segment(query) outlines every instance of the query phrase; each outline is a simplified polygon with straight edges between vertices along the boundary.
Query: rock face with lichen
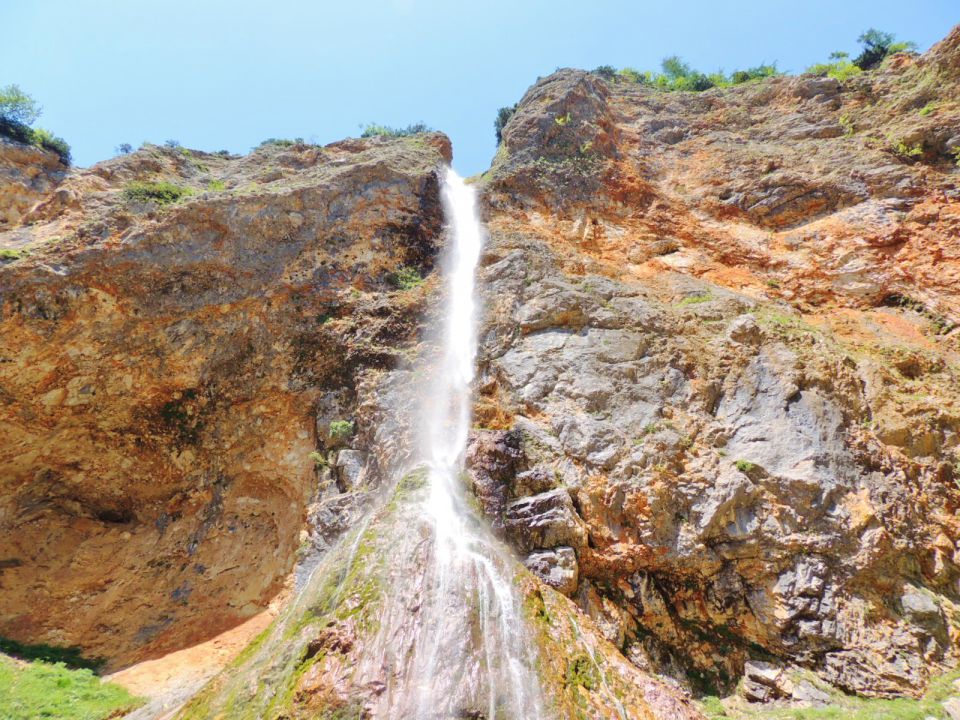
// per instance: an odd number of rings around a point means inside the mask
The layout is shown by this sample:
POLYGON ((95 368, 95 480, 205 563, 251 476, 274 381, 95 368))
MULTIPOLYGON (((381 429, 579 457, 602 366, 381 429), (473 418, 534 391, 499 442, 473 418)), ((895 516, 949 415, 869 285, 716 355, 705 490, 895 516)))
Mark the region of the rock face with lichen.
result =
POLYGON ((923 57, 897 56, 846 83, 810 76, 776 78, 702 93, 669 93, 561 69, 529 89, 506 127, 494 166, 481 179, 491 234, 482 271, 485 303, 477 439, 483 504, 536 574, 575 600, 634 665, 671 676, 695 693, 729 692, 751 662, 813 669, 821 679, 845 691, 878 696, 919 695, 930 677, 957 664, 960 635, 960 525, 957 520, 960 474, 960 174, 954 156, 960 140, 959 28, 923 57))

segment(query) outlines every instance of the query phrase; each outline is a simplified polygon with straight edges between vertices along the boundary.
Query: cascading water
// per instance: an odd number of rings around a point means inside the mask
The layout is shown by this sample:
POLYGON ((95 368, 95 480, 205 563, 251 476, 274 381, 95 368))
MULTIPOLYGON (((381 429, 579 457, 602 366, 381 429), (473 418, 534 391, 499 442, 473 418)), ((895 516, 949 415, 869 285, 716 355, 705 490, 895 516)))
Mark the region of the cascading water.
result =
POLYGON ((412 548, 397 576, 406 576, 394 586, 381 623, 379 670, 398 680, 385 692, 376 716, 396 718, 540 718, 544 713, 535 665, 536 651, 526 637, 520 603, 515 592, 516 562, 473 510, 463 494, 464 459, 471 419, 472 384, 477 350, 475 276, 485 233, 478 216, 475 192, 451 169, 445 170, 442 194, 450 241, 445 265, 446 291, 438 360, 427 367, 428 378, 419 413, 419 465, 426 478, 426 491, 418 507, 420 527, 416 549, 412 548), (410 624, 411 605, 416 608, 415 626, 405 633, 397 629, 410 624))
MULTIPOLYGON (((415 387, 420 399, 412 419, 416 432, 401 439, 411 448, 409 463, 364 519, 303 578, 301 589, 264 638, 253 645, 234 669, 216 678, 184 711, 180 717, 280 718, 306 716, 324 707, 335 716, 389 720, 536 719, 548 716, 541 693, 537 646, 527 634, 529 618, 516 585, 528 579, 512 552, 499 541, 473 507, 464 488, 466 448, 471 421, 471 387, 477 350, 475 276, 484 238, 473 190, 449 168, 444 173, 442 195, 449 237, 442 272, 445 282, 435 340, 425 345, 433 349, 416 369, 404 370, 403 388, 415 387), (290 708, 304 702, 303 714, 290 708)), ((395 411, 405 417, 408 405, 400 396, 395 411)))

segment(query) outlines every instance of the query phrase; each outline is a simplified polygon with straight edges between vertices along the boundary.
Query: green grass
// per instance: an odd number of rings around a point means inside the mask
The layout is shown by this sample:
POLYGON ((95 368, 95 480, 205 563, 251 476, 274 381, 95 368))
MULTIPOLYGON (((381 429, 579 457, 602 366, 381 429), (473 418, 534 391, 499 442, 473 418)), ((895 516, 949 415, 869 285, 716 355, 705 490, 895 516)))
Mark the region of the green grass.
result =
POLYGON ((69 669, 62 663, 51 664, 40 661, 22 664, 0 655, 0 716, 6 720, 40 720, 44 718, 55 718, 59 720, 103 720, 121 715, 139 706, 142 702, 131 695, 122 687, 101 681, 89 668, 69 669))
POLYGON ((136 181, 127 185, 123 192, 125 199, 134 202, 152 202, 162 206, 175 203, 188 196, 193 192, 190 188, 167 182, 150 182, 136 181))
POLYGON ((423 284, 424 280, 419 272, 416 268, 406 266, 402 266, 389 275, 390 282, 399 289, 404 291, 411 290, 423 284))
POLYGON ((25 251, 20 250, 16 249, 4 248, 0 250, 0 260, 14 260, 18 259, 24 255, 25 251))
POLYGON ((225 181, 217 179, 209 180, 207 187, 208 191, 218 192, 226 190, 226 185, 225 181))
POLYGON ((756 464, 746 460, 736 460, 735 465, 737 470, 743 473, 749 473, 757 467, 756 464))
POLYGON ((678 302, 679 306, 686 306, 708 302, 714 299, 714 296, 709 292, 702 292, 685 297, 678 302))

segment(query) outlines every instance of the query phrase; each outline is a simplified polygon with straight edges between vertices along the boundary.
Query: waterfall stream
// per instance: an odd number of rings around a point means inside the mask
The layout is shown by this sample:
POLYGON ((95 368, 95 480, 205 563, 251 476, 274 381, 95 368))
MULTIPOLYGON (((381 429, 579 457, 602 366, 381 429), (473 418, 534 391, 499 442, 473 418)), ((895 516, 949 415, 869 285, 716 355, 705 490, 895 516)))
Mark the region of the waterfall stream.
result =
POLYGON ((378 716, 397 718, 542 718, 543 706, 535 667, 536 651, 526 636, 524 619, 515 588, 516 561, 476 513, 464 493, 464 458, 471 421, 472 387, 477 352, 475 278, 484 238, 474 190, 449 168, 443 178, 442 198, 449 231, 448 249, 442 270, 446 281, 438 360, 428 365, 418 416, 420 472, 425 474, 426 486, 419 508, 422 539, 409 555, 418 559, 405 568, 419 578, 412 591, 419 594, 416 626, 401 640, 396 628, 409 622, 411 584, 409 576, 391 591, 394 596, 384 615, 380 640, 381 670, 393 668, 393 676, 403 678, 383 698, 378 716))

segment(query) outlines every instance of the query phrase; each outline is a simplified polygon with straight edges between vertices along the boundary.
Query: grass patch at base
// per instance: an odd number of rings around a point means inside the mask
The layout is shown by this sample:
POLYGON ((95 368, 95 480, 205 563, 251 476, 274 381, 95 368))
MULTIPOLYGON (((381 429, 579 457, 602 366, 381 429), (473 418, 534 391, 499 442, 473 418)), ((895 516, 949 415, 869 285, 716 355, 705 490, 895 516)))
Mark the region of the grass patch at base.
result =
POLYGON ((37 720, 45 718, 55 718, 59 720, 102 720, 119 716, 139 706, 142 702, 120 686, 102 681, 89 668, 71 669, 60 663, 50 664, 39 660, 27 663, 20 663, 0 654, 0 716, 6 720, 37 720))

